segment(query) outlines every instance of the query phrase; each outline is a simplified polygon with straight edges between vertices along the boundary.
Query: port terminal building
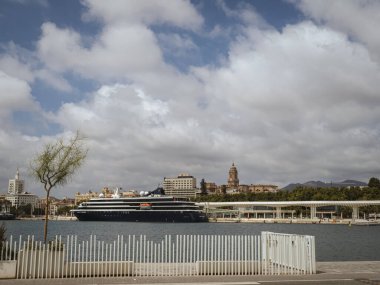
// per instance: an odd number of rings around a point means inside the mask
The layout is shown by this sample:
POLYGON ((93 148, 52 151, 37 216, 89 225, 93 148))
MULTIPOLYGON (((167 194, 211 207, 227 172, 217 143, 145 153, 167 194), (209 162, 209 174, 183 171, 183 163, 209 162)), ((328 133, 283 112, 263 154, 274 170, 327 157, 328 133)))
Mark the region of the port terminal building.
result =
POLYGON ((226 202, 199 202, 198 205, 203 206, 210 218, 237 218, 260 219, 294 219, 298 218, 303 219, 309 219, 316 220, 326 218, 334 218, 334 210, 324 210, 329 208, 331 209, 338 206, 344 207, 348 207, 352 209, 352 220, 360 219, 359 214, 360 207, 373 206, 380 206, 380 200, 364 200, 362 201, 276 201, 270 202, 266 201, 226 202), (297 209, 304 209, 299 216, 297 209))

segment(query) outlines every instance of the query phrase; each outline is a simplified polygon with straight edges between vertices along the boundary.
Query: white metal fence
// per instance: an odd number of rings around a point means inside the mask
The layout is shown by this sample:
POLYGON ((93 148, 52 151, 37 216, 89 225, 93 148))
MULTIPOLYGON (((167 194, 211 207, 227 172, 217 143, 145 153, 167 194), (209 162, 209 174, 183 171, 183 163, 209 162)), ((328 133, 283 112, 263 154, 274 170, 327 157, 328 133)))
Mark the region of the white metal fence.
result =
POLYGON ((287 234, 268 232, 261 232, 262 244, 262 261, 264 265, 264 271, 270 274, 312 274, 316 273, 315 242, 315 236, 301 235, 287 234))
POLYGON ((182 276, 205 275, 256 275, 279 274, 310 274, 315 273, 315 248, 314 237, 310 236, 289 235, 266 232, 262 232, 262 236, 244 235, 167 235, 159 242, 150 241, 143 235, 118 236, 113 242, 106 242, 98 240, 96 236, 90 236, 89 240, 79 241, 77 236, 57 237, 46 245, 40 241, 35 241, 32 235, 23 240, 21 236, 17 242, 11 239, 3 244, 1 255, 2 259, 17 260, 17 269, 16 277, 21 279, 34 278, 66 278, 130 276, 182 276))
POLYGON ((13 236, 10 236, 10 237, 9 241, 5 241, 0 244, 0 261, 7 261, 16 260, 17 258, 17 242, 13 240, 13 236))

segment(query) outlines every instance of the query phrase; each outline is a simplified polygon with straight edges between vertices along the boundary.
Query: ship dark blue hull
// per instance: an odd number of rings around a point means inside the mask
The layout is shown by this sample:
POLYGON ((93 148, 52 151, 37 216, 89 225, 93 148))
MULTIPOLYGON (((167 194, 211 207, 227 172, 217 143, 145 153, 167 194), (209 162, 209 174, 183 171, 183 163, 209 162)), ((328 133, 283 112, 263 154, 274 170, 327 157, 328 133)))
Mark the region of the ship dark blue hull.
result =
POLYGON ((188 223, 207 222, 208 220, 206 215, 199 206, 192 202, 185 199, 177 198, 170 196, 165 196, 162 188, 158 188, 144 196, 126 197, 118 198, 118 189, 112 198, 106 197, 93 198, 80 204, 76 209, 70 211, 81 221, 117 221, 140 222, 149 222, 188 223))
POLYGON ((208 222, 208 219, 205 213, 198 211, 163 211, 151 210, 143 211, 145 210, 129 211, 88 211, 74 210, 73 212, 76 217, 81 221, 117 221, 140 222, 157 222, 180 223, 187 223, 208 222))

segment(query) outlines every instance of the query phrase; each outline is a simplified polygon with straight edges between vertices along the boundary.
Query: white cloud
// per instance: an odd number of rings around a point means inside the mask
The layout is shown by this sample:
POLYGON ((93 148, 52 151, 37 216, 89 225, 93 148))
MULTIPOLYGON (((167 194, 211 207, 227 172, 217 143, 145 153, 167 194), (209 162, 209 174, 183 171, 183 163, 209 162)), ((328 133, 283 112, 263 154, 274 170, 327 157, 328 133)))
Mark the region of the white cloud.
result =
POLYGON ((34 76, 32 71, 30 67, 24 64, 20 63, 20 61, 10 55, 6 54, 2 54, 4 55, 0 55, 0 70, 1 70, 6 73, 13 77, 15 77, 28 82, 32 82, 34 80, 34 76))
POLYGON ((378 102, 379 98, 374 87, 378 85, 379 76, 378 65, 372 61, 365 47, 351 42, 342 34, 327 29, 319 28, 310 23, 303 23, 298 25, 285 28, 283 32, 279 33, 274 31, 257 33, 257 30, 232 46, 230 53, 230 62, 228 66, 216 71, 218 82, 209 81, 213 89, 219 88, 218 94, 224 97, 227 91, 231 96, 226 96, 232 105, 239 108, 246 106, 260 109, 266 112, 272 110, 277 113, 282 107, 297 108, 299 100, 307 102, 314 106, 326 106, 354 99, 358 105, 378 102), (276 84, 270 84, 271 80, 275 80, 276 84))
POLYGON ((194 30, 199 29, 203 22, 203 18, 194 8, 189 1, 181 0, 171 1, 169 5, 166 1, 135 0, 131 1, 116 0, 111 3, 107 3, 101 0, 86 0, 85 3, 89 10, 85 15, 85 19, 93 18, 98 19, 102 19, 105 23, 110 24, 128 23, 129 24, 144 23, 145 25, 158 24, 169 24, 188 29, 194 30))
MULTIPOLYGON (((81 34, 69 28, 60 29, 53 23, 47 22, 42 25, 42 34, 37 44, 37 49, 40 59, 48 68, 58 72, 71 71, 85 78, 90 78, 104 82, 116 80, 127 82, 134 81, 140 83, 145 80, 150 81, 158 72, 169 78, 177 76, 176 71, 170 66, 166 64, 156 36, 149 26, 153 24, 166 24, 189 30, 196 30, 200 28, 203 22, 203 18, 188 1, 175 1, 169 5, 160 1, 115 1, 108 3, 101 1, 83 1, 88 8, 85 18, 89 20, 102 19, 104 25, 102 29, 89 46, 83 44, 81 34)), ((188 48, 195 48, 191 39, 173 35, 169 39, 167 35, 165 39, 171 41, 165 47, 176 42, 177 47, 188 48)))
POLYGON ((89 48, 85 48, 81 43, 81 36, 74 31, 67 29, 59 29, 54 23, 45 23, 42 27, 42 35, 38 45, 38 50, 41 60, 50 68, 57 71, 62 71, 70 70, 84 77, 103 80, 113 78, 124 78, 132 73, 139 73, 160 68, 163 64, 161 52, 156 43, 156 39, 151 31, 142 25, 123 25, 107 27, 99 37, 97 41, 89 48))
POLYGON ((77 62, 78 66, 83 59, 81 52, 80 45, 80 35, 77 33, 68 29, 58 29, 54 23, 47 22, 42 25, 42 34, 40 39, 38 43, 38 52, 43 61, 52 69, 58 71, 65 71, 66 67, 74 66, 77 62))
POLYGON ((81 42, 81 35, 71 29, 61 29, 52 23, 45 23, 42 27, 42 35, 37 45, 39 57, 48 68, 58 73, 70 71, 85 78, 89 78, 104 83, 117 81, 123 83, 128 83, 132 82, 142 86, 150 93, 154 93, 158 97, 165 100, 178 96, 190 98, 195 94, 199 94, 199 84, 192 78, 178 72, 174 67, 167 64, 164 60, 161 49, 158 44, 155 34, 148 28, 140 24, 116 24, 105 26, 101 33, 90 47, 85 47, 81 42))
POLYGON ((15 78, 28 82, 30 84, 34 83, 37 78, 42 81, 46 84, 60 91, 69 92, 73 90, 69 82, 61 75, 51 70, 41 67, 34 53, 33 53, 15 45, 14 43, 10 43, 5 46, 5 52, 2 54, 0 54, 0 70, 15 78))
POLYGON ((0 70, 0 118, 1 119, 5 119, 9 116, 15 111, 26 110, 36 111, 37 106, 32 97, 30 93, 31 89, 27 82, 10 76, 0 70))
POLYGON ((315 20, 319 23, 327 25, 344 33, 368 46, 369 50, 379 63, 380 61, 380 38, 378 34, 377 28, 380 24, 380 2, 375 0, 358 0, 352 1, 338 0, 330 2, 321 1, 300 0, 302 1, 294 1, 300 9, 302 11, 308 16, 315 20))
POLYGON ((123 134, 128 135, 133 135, 134 131, 141 132, 143 127, 148 129, 163 126, 163 118, 169 111, 168 105, 159 100, 144 94, 143 91, 132 86, 117 84, 112 86, 102 86, 88 102, 84 100, 80 105, 70 103, 62 105, 57 117, 57 121, 67 129, 72 130, 79 129, 83 129, 89 137, 104 139, 114 136, 118 137, 123 134))

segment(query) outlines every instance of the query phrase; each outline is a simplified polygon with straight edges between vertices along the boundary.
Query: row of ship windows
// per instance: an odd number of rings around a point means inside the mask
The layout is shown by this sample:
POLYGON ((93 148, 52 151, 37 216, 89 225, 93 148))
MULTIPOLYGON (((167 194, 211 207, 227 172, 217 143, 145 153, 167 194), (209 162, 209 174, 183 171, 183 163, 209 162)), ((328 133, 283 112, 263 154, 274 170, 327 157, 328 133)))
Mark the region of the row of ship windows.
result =
POLYGON ((199 208, 199 206, 193 205, 172 206, 168 205, 164 206, 128 206, 114 205, 110 206, 94 205, 89 205, 85 206, 81 206, 78 208, 87 209, 96 209, 94 208, 101 209, 147 209, 182 209, 195 208, 199 208))

